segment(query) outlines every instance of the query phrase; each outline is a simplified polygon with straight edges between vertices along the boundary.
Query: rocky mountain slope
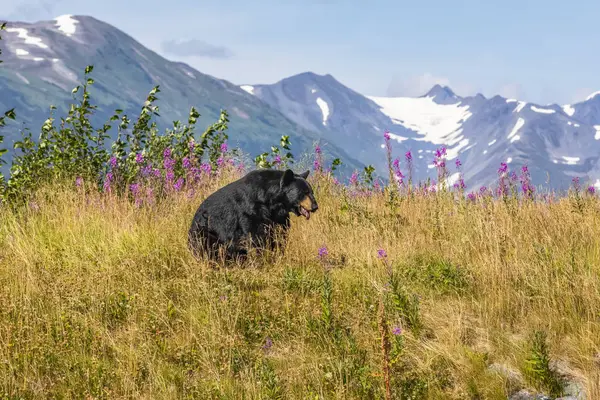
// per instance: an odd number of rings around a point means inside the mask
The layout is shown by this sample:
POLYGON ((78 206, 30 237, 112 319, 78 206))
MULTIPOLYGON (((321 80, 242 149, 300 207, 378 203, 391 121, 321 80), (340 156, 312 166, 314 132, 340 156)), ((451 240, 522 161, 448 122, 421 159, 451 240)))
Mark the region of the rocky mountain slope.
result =
MULTIPOLYGON (((372 164, 380 170, 386 167, 383 132, 388 129, 394 142, 395 155, 403 160, 405 152, 412 151, 416 179, 436 178, 436 171, 433 165, 435 149, 446 146, 449 160, 461 159, 466 183, 472 189, 491 184, 497 179, 497 171, 502 162, 508 163, 509 169, 518 172, 521 166, 527 164, 534 183, 561 189, 568 187, 575 176, 600 187, 600 92, 592 95, 584 102, 571 105, 539 105, 496 96, 489 99, 480 94, 469 97, 459 97, 450 88, 436 85, 426 94, 417 98, 392 98, 365 96, 350 89, 330 76, 304 73, 281 80, 273 85, 241 85, 242 89, 266 102, 300 125, 319 133, 332 142, 344 148, 364 164, 372 164)), ((453 163, 449 163, 452 183, 457 177, 453 163)))
MULTIPOLYGON (((172 120, 186 121, 188 112, 193 105, 201 114, 198 125, 198 133, 217 120, 221 109, 228 110, 231 120, 229 132, 230 144, 241 148, 253 157, 279 143, 280 135, 289 135, 295 157, 310 151, 314 143, 322 139, 318 132, 308 130, 296 124, 277 110, 231 83, 202 73, 183 63, 172 62, 151 51, 117 28, 93 18, 84 16, 63 16, 51 21, 30 23, 9 22, 1 43, 4 63, 0 65, 0 111, 15 107, 20 125, 6 126, 4 133, 8 144, 18 136, 18 130, 24 127, 31 129, 35 136, 44 120, 48 117, 51 103, 58 107, 57 116, 64 116, 72 99, 71 90, 82 81, 84 69, 88 65, 94 65, 93 77, 95 82, 91 89, 91 102, 100 106, 92 120, 99 127, 118 107, 131 117, 136 117, 149 91, 156 85, 160 85, 159 101, 160 117, 156 120, 160 128, 172 126, 172 120)), ((329 157, 340 157, 345 163, 346 168, 363 168, 346 151, 330 144, 326 147, 329 157)))

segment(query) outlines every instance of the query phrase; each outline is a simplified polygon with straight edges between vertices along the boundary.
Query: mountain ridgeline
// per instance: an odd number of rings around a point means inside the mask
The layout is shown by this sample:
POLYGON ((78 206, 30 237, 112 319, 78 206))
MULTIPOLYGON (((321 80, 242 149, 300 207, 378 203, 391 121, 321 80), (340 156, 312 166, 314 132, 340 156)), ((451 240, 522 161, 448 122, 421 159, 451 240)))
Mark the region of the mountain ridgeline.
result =
MULTIPOLYGON (((332 76, 305 72, 268 85, 237 85, 202 73, 183 63, 169 61, 148 49, 118 29, 91 17, 65 16, 54 20, 31 24, 11 23, 3 38, 5 64, 0 65, 0 109, 17 108, 20 122, 26 122, 29 129, 37 129, 48 116, 50 103, 57 106, 59 116, 72 101, 71 89, 79 83, 86 65, 95 65, 92 98, 98 108, 91 121, 101 125, 117 107, 132 116, 137 115, 148 92, 154 85, 160 85, 158 126, 162 129, 171 125, 173 120, 185 120, 190 107, 195 106, 201 114, 200 121, 208 125, 217 119, 221 109, 227 110, 231 117, 229 135, 231 144, 254 156, 268 150, 284 135, 289 135, 294 155, 310 152, 317 141, 324 145, 329 156, 342 159, 345 174, 372 164, 381 177, 387 177, 387 161, 383 133, 389 131, 393 147, 393 157, 400 158, 400 167, 406 172, 405 153, 411 151, 413 181, 436 179, 437 174, 433 162, 435 151, 444 146, 447 150, 449 183, 457 182, 458 176, 453 160, 460 159, 462 172, 468 191, 491 185, 496 181, 498 169, 503 162, 515 173, 524 165, 528 166, 533 183, 560 190, 567 188, 575 176, 600 188, 600 92, 579 103, 570 105, 541 105, 495 96, 489 99, 482 95, 461 97, 447 87, 436 85, 427 93, 418 98, 365 96, 343 85, 332 76)), ((9 143, 18 136, 18 126, 5 127, 9 143)))
MULTIPOLYGON (((0 43, 4 50, 2 55, 4 62, 0 67, 0 110, 16 108, 19 124, 7 125, 3 130, 8 147, 19 136, 19 129, 28 128, 35 134, 48 117, 51 105, 56 106, 55 116, 60 117, 67 113, 69 105, 74 102, 72 89, 82 82, 86 65, 94 65, 92 77, 95 82, 91 89, 91 102, 98 107, 90 118, 94 126, 102 126, 119 108, 132 119, 140 114, 141 107, 152 88, 158 85, 160 89, 158 96, 159 116, 154 118, 160 131, 173 126, 173 120, 187 121, 190 108, 195 107, 201 115, 198 121, 198 134, 218 119, 221 110, 227 110, 230 120, 228 132, 230 146, 240 147, 247 154, 255 156, 279 144, 282 135, 289 136, 293 153, 297 157, 312 150, 316 142, 321 142, 330 159, 339 158, 344 162, 340 168, 352 169, 364 167, 341 148, 327 144, 318 133, 301 127, 275 109, 231 83, 202 73, 183 63, 169 61, 145 47, 128 35, 108 24, 88 16, 63 16, 55 20, 30 24, 17 22, 9 23, 0 43)), ((113 138, 117 133, 113 130, 111 134, 113 138)))

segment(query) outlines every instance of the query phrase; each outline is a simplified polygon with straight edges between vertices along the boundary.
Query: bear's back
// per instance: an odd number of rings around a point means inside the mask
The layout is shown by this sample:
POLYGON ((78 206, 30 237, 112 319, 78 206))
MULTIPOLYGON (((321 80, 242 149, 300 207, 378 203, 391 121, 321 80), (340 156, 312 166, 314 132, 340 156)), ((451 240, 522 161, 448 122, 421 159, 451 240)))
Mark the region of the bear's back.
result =
POLYGON ((264 202, 266 197, 275 196, 279 189, 279 184, 283 171, 263 169, 265 170, 255 170, 250 172, 241 178, 226 185, 214 192, 205 199, 201 206, 206 209, 216 205, 224 205, 232 201, 237 202, 243 201, 251 203, 256 202, 264 202))

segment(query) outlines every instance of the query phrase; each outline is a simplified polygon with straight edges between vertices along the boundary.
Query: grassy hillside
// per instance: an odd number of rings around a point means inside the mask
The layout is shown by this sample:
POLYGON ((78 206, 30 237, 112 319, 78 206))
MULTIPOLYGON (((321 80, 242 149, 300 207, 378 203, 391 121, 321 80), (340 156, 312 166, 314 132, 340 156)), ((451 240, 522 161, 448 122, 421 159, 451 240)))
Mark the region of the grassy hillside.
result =
POLYGON ((522 388, 536 388, 546 393, 561 392, 560 374, 586 390, 589 399, 600 397, 600 248, 599 201, 595 196, 549 202, 503 201, 488 197, 457 201, 449 193, 403 195, 392 208, 386 195, 377 191, 359 195, 325 177, 311 177, 321 209, 308 221, 295 217, 287 252, 253 260, 245 267, 215 268, 193 259, 186 247, 186 232, 196 206, 210 193, 240 173, 230 169, 194 187, 198 190, 172 192, 161 202, 141 207, 116 195, 85 191, 85 184, 45 187, 20 211, 1 210, 0 231, 0 386, 10 398, 298 398, 383 398, 387 379, 393 398, 419 399, 460 398, 502 399, 522 388))
MULTIPOLYGON (((412 155, 405 154, 404 176, 386 136, 390 186, 372 180, 373 169, 352 176, 348 185, 339 184, 330 172, 340 160, 327 161, 319 146, 304 161, 312 162, 312 181, 320 208, 309 221, 294 217, 286 252, 251 256, 249 263, 228 268, 193 259, 186 245, 187 230, 197 206, 207 195, 243 174, 248 168, 227 145, 227 113, 199 136, 194 130, 199 114, 192 108, 186 120, 163 133, 152 123, 157 91, 150 92, 137 120, 131 121, 117 110, 107 125, 94 128, 89 120, 96 107, 90 103, 88 88, 95 82, 89 77, 77 90, 78 101, 61 120, 46 120, 38 140, 23 134, 8 179, 0 178, 0 392, 7 399, 81 398, 134 399, 334 399, 504 399, 522 390, 558 396, 583 391, 589 399, 600 398, 600 201, 592 186, 583 191, 577 180, 567 198, 537 193, 531 186, 526 166, 518 177, 503 163, 495 190, 484 188, 466 195, 462 174, 452 189, 444 186, 448 175, 444 148, 436 152, 437 183, 417 184, 411 181, 412 155), (106 133, 111 129, 118 131, 114 141, 106 133)), ((289 138, 283 136, 279 143, 254 161, 258 167, 283 168, 291 163, 289 138)), ((10 111, 0 119, 0 127, 15 115, 10 111)), ((292 164, 299 173, 302 162, 292 164)))

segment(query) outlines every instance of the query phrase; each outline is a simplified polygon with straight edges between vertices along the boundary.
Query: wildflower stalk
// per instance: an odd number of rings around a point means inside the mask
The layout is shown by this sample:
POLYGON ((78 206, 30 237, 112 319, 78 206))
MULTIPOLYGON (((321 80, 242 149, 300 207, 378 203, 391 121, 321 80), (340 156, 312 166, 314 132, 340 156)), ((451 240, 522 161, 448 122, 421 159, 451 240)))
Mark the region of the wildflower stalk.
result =
POLYGON ((386 130, 384 133, 384 137, 386 152, 387 163, 388 167, 389 179, 389 185, 392 185, 395 180, 394 177, 394 173, 392 165, 392 152, 391 145, 390 141, 391 139, 389 131, 386 130))
POLYGON ((388 333, 388 327, 387 322, 385 316, 384 304, 382 296, 380 296, 379 303, 379 316, 378 321, 379 330, 381 341, 382 364, 384 385, 385 385, 385 400, 391 400, 390 369, 390 343, 388 333))

